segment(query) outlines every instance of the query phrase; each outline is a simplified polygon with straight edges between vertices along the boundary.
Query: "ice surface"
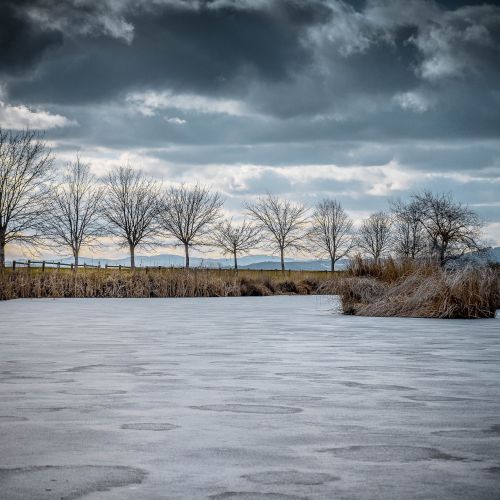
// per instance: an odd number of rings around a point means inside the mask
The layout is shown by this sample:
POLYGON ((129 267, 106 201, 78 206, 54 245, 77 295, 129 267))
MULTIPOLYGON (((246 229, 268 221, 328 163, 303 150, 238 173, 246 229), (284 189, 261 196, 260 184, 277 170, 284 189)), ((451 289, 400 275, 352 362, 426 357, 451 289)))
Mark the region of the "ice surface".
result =
POLYGON ((19 300, 0 303, 0 498, 170 499, 227 498, 284 498, 442 499, 500 498, 500 319, 470 321, 352 317, 339 315, 335 298, 304 296, 195 299, 87 299, 19 300))

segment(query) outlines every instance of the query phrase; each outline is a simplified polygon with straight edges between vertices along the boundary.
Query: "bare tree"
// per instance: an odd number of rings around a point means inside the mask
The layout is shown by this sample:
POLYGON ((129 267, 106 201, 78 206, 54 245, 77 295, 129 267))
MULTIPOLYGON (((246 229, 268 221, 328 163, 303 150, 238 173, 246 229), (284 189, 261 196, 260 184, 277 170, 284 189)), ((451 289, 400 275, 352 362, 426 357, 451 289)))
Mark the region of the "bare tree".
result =
POLYGON ((51 153, 44 142, 42 134, 28 130, 20 132, 4 131, 0 128, 0 268, 5 267, 5 247, 10 242, 33 243, 40 235, 40 223, 42 218, 47 212, 47 183, 50 179, 53 160, 51 153))
POLYGON ((282 271, 285 271, 285 251, 288 249, 300 250, 305 248, 305 227, 307 223, 306 215, 307 209, 303 205, 295 204, 287 200, 282 200, 270 194, 265 197, 261 197, 254 203, 247 204, 246 208, 250 216, 255 220, 257 227, 261 229, 271 245, 279 251, 282 271))
POLYGON ((435 194, 429 191, 424 191, 416 194, 412 197, 419 214, 419 219, 430 240, 431 252, 435 254, 440 264, 444 265, 448 260, 458 255, 462 255, 466 250, 479 249, 479 240, 482 223, 478 215, 466 206, 453 200, 451 194, 435 194))
POLYGON ((348 255, 354 246, 354 238, 352 232, 353 221, 347 214, 338 201, 330 199, 324 199, 317 204, 312 216, 312 227, 309 234, 312 243, 329 256, 331 264, 331 271, 334 272, 336 262, 342 258, 348 255))
POLYGON ((378 212, 369 216, 367 219, 363 220, 358 232, 357 245, 374 259, 374 261, 378 263, 382 255, 389 249, 391 237, 391 219, 389 215, 384 212, 378 212))
POLYGON ((138 245, 146 246, 154 243, 154 239, 158 232, 158 226, 157 221, 159 196, 159 187, 155 181, 146 177, 144 173, 128 166, 115 168, 106 178, 107 190, 104 203, 104 215, 108 223, 110 233, 118 238, 123 246, 128 246, 130 253, 131 269, 135 268, 135 250, 138 245))
POLYGON ((210 192, 207 188, 197 185, 192 188, 183 185, 179 187, 171 187, 167 192, 161 205, 160 216, 160 224, 167 235, 176 238, 185 248, 185 267, 189 269, 189 248, 195 246, 211 243, 208 236, 220 216, 220 210, 223 204, 223 200, 218 192, 210 192))
POLYGON ((421 221, 421 215, 419 206, 414 200, 406 203, 400 200, 396 200, 391 204, 391 208, 393 215, 393 249, 398 256, 404 259, 414 259, 422 255, 426 248, 427 239, 421 221))
POLYGON ((101 203, 104 192, 103 187, 96 184, 97 180, 91 173, 89 165, 81 162, 78 156, 75 162, 68 164, 63 178, 63 182, 52 189, 51 196, 50 210, 47 215, 45 225, 45 235, 49 240, 49 245, 66 246, 70 248, 74 257, 75 271, 78 267, 79 254, 82 246, 94 244, 96 239, 103 234, 103 224, 100 218, 101 203))
POLYGON ((238 268, 237 258, 238 254, 245 253, 253 249, 258 245, 260 232, 257 227, 245 221, 240 225, 233 224, 232 220, 227 220, 216 226, 213 239, 213 244, 221 249, 224 253, 233 255, 234 261, 234 267, 236 271, 238 268))

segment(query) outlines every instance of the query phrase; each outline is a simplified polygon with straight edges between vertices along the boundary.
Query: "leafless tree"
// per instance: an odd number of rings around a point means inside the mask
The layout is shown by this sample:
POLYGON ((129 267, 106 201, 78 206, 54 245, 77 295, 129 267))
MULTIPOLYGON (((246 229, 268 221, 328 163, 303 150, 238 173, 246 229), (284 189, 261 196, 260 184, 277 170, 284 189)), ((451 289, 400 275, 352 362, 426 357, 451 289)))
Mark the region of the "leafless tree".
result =
POLYGON ((329 256, 331 264, 331 271, 334 272, 336 262, 342 258, 348 255, 354 246, 354 239, 352 230, 353 222, 338 201, 330 199, 324 199, 317 204, 312 216, 312 227, 310 231, 309 236, 314 246, 329 256))
POLYGON ((482 224, 478 215, 467 206, 453 200, 451 194, 435 194, 430 191, 424 191, 411 197, 416 205, 419 215, 419 219, 430 240, 431 252, 435 254, 440 264, 444 265, 448 260, 458 255, 462 255, 466 250, 479 249, 479 240, 482 224))
POLYGON ((238 254, 246 253, 253 249, 258 245, 260 237, 260 232, 257 227, 245 221, 238 225, 233 224, 232 220, 226 220, 215 227, 213 240, 213 244, 221 249, 226 254, 231 254, 234 259, 234 267, 237 271, 238 267, 237 258, 238 254))
POLYGON ((419 207, 415 201, 405 202, 397 200, 391 203, 391 208, 393 215, 393 248, 397 256, 404 259, 414 259, 422 255, 426 248, 427 239, 421 220, 421 215, 419 207))
POLYGON ((116 168, 107 176, 106 183, 107 187, 104 202, 104 216, 108 223, 108 228, 111 234, 119 238, 121 244, 128 247, 130 252, 131 268, 135 268, 135 250, 138 245, 147 246, 153 244, 158 233, 157 217, 158 213, 158 205, 160 194, 158 185, 155 181, 147 177, 143 172, 134 170, 130 166, 116 168))
POLYGON ((391 238, 391 218, 386 212, 378 212, 369 216, 367 219, 363 220, 358 232, 357 245, 365 252, 373 258, 375 262, 379 262, 381 256, 389 249, 391 238))
POLYGON ((67 165, 63 178, 63 182, 52 188, 51 195, 50 209, 46 218, 44 235, 48 238, 50 246, 66 246, 70 248, 74 257, 75 271, 78 267, 79 254, 82 246, 94 244, 96 239, 103 234, 103 225, 100 214, 104 190, 102 186, 97 185, 97 179, 92 175, 89 165, 84 163, 77 157, 75 161, 67 165))
POLYGON ((293 203, 287 200, 280 199, 270 194, 266 196, 258 198, 256 202, 247 204, 246 208, 251 218, 255 221, 258 228, 260 228, 270 244, 279 251, 282 271, 285 271, 285 251, 289 249, 301 250, 305 248, 305 229, 307 222, 306 215, 307 209, 302 205, 293 203))
POLYGON ((43 134, 28 130, 17 132, 0 130, 0 268, 5 267, 5 248, 7 244, 12 242, 25 243, 33 243, 40 235, 40 223, 43 217, 47 213, 48 199, 48 182, 51 176, 53 161, 51 153, 43 139, 43 134))
POLYGON ((169 188, 161 204, 160 215, 160 223, 167 236, 174 237, 185 249, 185 267, 189 269, 189 248, 195 246, 209 244, 210 240, 209 235, 220 216, 220 210, 224 201, 218 192, 212 192, 207 188, 196 184, 193 188, 184 185, 169 188))

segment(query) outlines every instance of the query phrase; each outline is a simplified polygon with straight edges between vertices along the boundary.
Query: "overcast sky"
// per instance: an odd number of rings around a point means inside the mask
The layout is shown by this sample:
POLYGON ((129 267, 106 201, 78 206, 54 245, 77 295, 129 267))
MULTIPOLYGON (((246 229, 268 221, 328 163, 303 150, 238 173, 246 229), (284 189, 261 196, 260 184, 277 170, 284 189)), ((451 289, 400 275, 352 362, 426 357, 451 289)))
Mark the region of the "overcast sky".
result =
POLYGON ((343 2, 335 0, 64 0, 1 0, 0 5, 0 126, 7 128, 43 128, 61 164, 79 153, 100 175, 112 166, 128 162, 167 182, 202 182, 216 187, 225 195, 227 211, 237 213, 246 201, 267 191, 310 204, 326 196, 338 198, 356 219, 387 206, 387 198, 404 197, 421 187, 450 192, 473 207, 485 218, 487 235, 500 245, 500 6, 459 1, 385 0, 343 2))

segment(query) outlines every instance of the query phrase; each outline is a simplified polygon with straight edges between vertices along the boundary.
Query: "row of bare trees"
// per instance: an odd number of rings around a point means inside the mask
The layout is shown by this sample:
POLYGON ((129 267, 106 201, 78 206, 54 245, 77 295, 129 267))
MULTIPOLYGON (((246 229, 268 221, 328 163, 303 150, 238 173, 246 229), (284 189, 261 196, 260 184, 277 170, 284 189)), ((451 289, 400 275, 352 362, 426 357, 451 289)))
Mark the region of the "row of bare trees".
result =
POLYGON ((77 157, 56 180, 52 156, 40 135, 31 131, 13 133, 0 130, 0 267, 5 265, 5 246, 12 242, 28 243, 39 242, 52 247, 70 249, 77 265, 81 249, 95 244, 106 237, 112 237, 130 251, 131 268, 135 267, 136 247, 157 244, 161 238, 170 238, 184 247, 186 267, 189 267, 189 252, 192 247, 208 245, 218 248, 234 258, 234 267, 238 268, 238 257, 257 248, 271 249, 280 255, 281 269, 285 270, 285 255, 290 251, 309 252, 329 259, 332 272, 337 262, 355 252, 361 252, 377 261, 390 253, 406 259, 433 257, 443 264, 449 259, 468 250, 477 248, 481 224, 477 215, 466 206, 456 202, 447 194, 436 194, 426 191, 413 195, 409 201, 393 201, 389 212, 377 212, 367 217, 355 231, 353 221, 337 200, 323 199, 310 211, 304 206, 269 194, 245 205, 247 219, 238 224, 222 217, 223 200, 220 194, 198 185, 164 188, 141 171, 126 167, 115 168, 103 179, 97 179, 91 172, 90 167, 77 157))

